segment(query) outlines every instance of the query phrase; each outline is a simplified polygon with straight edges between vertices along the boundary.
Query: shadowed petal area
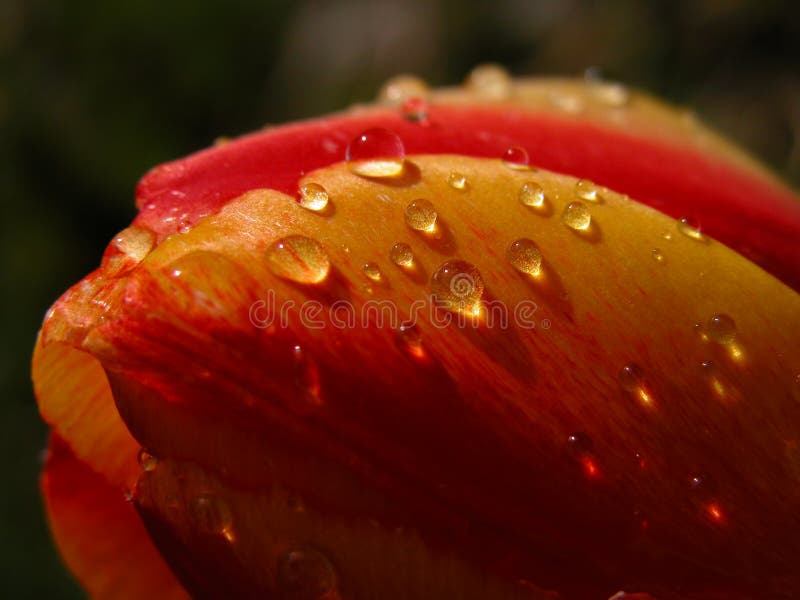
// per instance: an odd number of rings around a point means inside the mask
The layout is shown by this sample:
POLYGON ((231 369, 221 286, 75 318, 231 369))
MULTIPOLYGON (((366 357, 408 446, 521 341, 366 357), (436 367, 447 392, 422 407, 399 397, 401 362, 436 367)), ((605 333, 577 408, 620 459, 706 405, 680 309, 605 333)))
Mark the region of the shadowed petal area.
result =
POLYGON ((122 492, 92 470, 72 453, 62 439, 55 435, 51 439, 49 452, 41 484, 51 530, 65 562, 90 595, 97 600, 142 600, 146 599, 185 600, 189 597, 167 567, 154 547, 133 506, 125 500, 122 492))

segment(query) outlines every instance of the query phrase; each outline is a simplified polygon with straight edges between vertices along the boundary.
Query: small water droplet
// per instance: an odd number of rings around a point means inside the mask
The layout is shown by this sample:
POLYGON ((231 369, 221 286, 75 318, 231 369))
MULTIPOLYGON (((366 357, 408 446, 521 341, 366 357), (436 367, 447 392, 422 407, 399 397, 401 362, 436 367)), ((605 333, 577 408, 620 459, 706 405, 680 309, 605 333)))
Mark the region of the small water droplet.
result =
POLYGON ((317 408, 322 405, 320 377, 316 363, 303 349, 299 344, 292 347, 292 352, 295 368, 295 382, 297 386, 301 391, 302 395, 298 402, 293 402, 291 408, 300 414, 305 414, 317 408))
POLYGON ((382 273, 380 267, 375 263, 367 263, 363 265, 362 270, 366 277, 375 282, 380 282, 382 279, 382 273))
POLYGON ((397 265, 401 267, 411 267, 414 262, 414 257, 412 248, 407 243, 398 242, 391 247, 390 254, 390 260, 397 265))
POLYGON ((703 240, 704 236, 701 232, 700 224, 694 217, 688 216, 683 216, 677 223, 677 228, 680 233, 692 239, 699 240, 703 240))
POLYGON ((401 109, 404 118, 413 122, 426 123, 428 119, 428 104, 423 98, 417 97, 412 97, 403 102, 401 109))
POLYGON ((304 284, 313 284, 321 282, 328 276, 330 269, 330 261, 328 255, 320 243, 312 238, 300 235, 292 235, 280 239, 272 243, 266 251, 266 258, 268 267, 272 273, 281 278, 304 284))
POLYGON ((329 198, 327 191, 322 185, 313 182, 302 185, 300 189, 300 205, 304 208, 314 211, 321 211, 325 209, 328 204, 329 198))
POLYGON ((721 401, 728 403, 736 399, 735 389, 713 361, 703 361, 700 366, 701 370, 711 392, 721 401))
POLYGON ((670 241, 668 240, 672 240, 673 236, 671 232, 667 231, 663 231, 661 234, 661 237, 665 240, 670 241))
POLYGON ((507 248, 507 258, 514 268, 523 273, 535 276, 538 276, 541 272, 542 256, 541 252, 534 242, 528 239, 523 238, 515 241, 507 248))
POLYGON ((658 248, 653 248, 651 251, 651 255, 656 262, 662 264, 664 263, 666 259, 662 251, 658 248))
POLYGON ((406 207, 405 214, 405 222, 411 228, 418 231, 431 232, 435 231, 437 217, 437 213, 432 203, 425 199, 418 199, 413 201, 406 207))
POLYGON ((543 206, 545 201, 545 193, 542 187, 539 183, 532 181, 528 181, 521 186, 519 194, 519 200, 523 205, 536 208, 539 208, 543 206))
POLYGON ((146 472, 151 472, 155 470, 158 464, 158 460, 156 456, 150 453, 145 449, 141 448, 137 456, 138 463, 142 469, 146 472))
POLYGON ((357 175, 374 178, 388 178, 398 176, 403 170, 405 152, 403 144, 398 135, 388 129, 380 128, 373 128, 365 131, 354 138, 349 144, 346 151, 346 159, 350 170, 357 175))
POLYGON ((585 179, 579 179, 575 185, 575 195, 582 199, 593 202, 598 202, 600 199, 597 186, 589 180, 585 179))
POLYGON ((456 259, 445 262, 435 271, 431 279, 431 289, 436 301, 449 310, 478 315, 480 309, 480 303, 484 290, 484 284, 481 274, 475 266, 465 261, 456 259))
POLYGON ((461 191, 465 191, 468 187, 468 183, 467 179, 465 175, 456 171, 454 171, 449 174, 448 180, 448 184, 453 188, 461 191))
POLYGON ((476 67, 471 71, 467 79, 466 84, 468 89, 485 98, 495 100, 500 100, 507 99, 511 94, 513 90, 513 81, 509 73, 501 66, 494 64, 484 64, 476 67))
POLYGON ((593 451, 593 443, 590 437, 585 432, 573 432, 567 437, 568 446, 571 452, 578 455, 582 455, 590 453, 593 451))
POLYGON ((149 229, 134 225, 118 233, 106 249, 101 266, 109 276, 118 276, 129 272, 143 261, 155 246, 155 234, 149 229))
POLYGON ((574 94, 558 93, 550 96, 550 103, 556 108, 564 112, 571 114, 576 114, 581 113, 584 109, 584 102, 580 97, 574 94))
POLYGON ((594 81, 589 84, 592 96, 603 104, 612 108, 621 108, 628 105, 631 99, 631 94, 629 89, 623 84, 614 82, 594 81))
POLYGON ((591 215, 589 209, 582 202, 571 202, 565 209, 562 215, 562 222, 567 226, 575 230, 581 231, 586 230, 591 226, 591 215))
POLYGON ((733 319, 729 316, 725 314, 717 314, 710 318, 706 329, 706 333, 711 340, 720 344, 728 344, 734 341, 736 336, 736 325, 733 319))
POLYGON ((277 565, 277 583, 282 597, 298 600, 320 600, 328 597, 337 588, 337 578, 335 570, 328 558, 318 550, 308 547, 302 547, 287 551, 279 557, 277 565))
POLYGON ((422 344, 422 338, 415 323, 401 325, 398 329, 397 336, 398 342, 405 352, 413 358, 420 360, 425 358, 426 354, 422 344))
POLYGON ((618 374, 618 380, 621 388, 633 396, 643 405, 647 407, 653 407, 654 403, 652 396, 648 389, 646 382, 644 373, 640 366, 634 363, 626 363, 620 370, 618 374))
POLYGON ((395 105, 401 105, 407 100, 414 97, 421 98, 425 98, 428 93, 428 85, 421 79, 412 75, 399 75, 388 80, 382 87, 378 97, 379 101, 395 105))
POLYGON ((529 157, 527 151, 523 148, 518 146, 514 146, 509 148, 503 153, 502 160, 503 164, 508 167, 515 170, 529 170, 529 157))
POLYGON ((189 516, 195 528, 202 532, 222 535, 230 540, 232 536, 232 514, 229 505, 224 499, 213 493, 203 493, 195 496, 190 500, 189 509, 189 516))

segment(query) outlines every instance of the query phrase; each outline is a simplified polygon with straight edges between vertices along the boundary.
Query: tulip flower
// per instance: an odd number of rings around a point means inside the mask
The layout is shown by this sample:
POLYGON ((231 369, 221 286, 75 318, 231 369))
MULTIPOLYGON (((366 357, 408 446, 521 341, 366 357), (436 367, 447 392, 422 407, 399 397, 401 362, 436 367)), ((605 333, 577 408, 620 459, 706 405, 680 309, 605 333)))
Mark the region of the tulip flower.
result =
POLYGON ((66 292, 48 312, 36 345, 32 372, 40 410, 53 432, 41 485, 54 538, 68 566, 93 598, 367 598, 700 599, 791 598, 800 595, 800 210, 797 196, 764 168, 687 114, 617 84, 568 80, 512 80, 498 68, 481 67, 458 89, 430 90, 416 78, 397 78, 385 87, 379 104, 257 132, 153 169, 137 187, 138 217, 109 244, 99 268, 66 292))

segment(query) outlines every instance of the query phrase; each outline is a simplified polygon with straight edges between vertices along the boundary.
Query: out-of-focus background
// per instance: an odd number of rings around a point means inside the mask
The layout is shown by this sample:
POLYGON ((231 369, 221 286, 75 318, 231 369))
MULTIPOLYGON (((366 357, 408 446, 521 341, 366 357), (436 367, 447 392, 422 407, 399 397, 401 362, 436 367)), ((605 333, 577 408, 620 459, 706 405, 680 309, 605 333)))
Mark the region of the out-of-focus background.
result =
POLYGON ((82 593, 63 568, 48 536, 37 488, 40 452, 47 432, 37 415, 27 372, 35 335, 46 308, 60 293, 97 265, 104 245, 134 217, 133 190, 138 177, 154 165, 208 146, 217 136, 243 133, 266 124, 322 114, 374 97, 383 80, 394 74, 411 71, 434 85, 456 85, 477 62, 499 62, 515 74, 581 74, 587 67, 598 66, 603 74, 694 108, 700 117, 746 147, 796 185, 800 182, 800 13, 794 0, 706 0, 664 1, 497 0, 469 3, 462 0, 325 0, 275 1, 137 0, 114 2, 71 0, 0 0, 0 320, 0 598, 76 598, 82 593))

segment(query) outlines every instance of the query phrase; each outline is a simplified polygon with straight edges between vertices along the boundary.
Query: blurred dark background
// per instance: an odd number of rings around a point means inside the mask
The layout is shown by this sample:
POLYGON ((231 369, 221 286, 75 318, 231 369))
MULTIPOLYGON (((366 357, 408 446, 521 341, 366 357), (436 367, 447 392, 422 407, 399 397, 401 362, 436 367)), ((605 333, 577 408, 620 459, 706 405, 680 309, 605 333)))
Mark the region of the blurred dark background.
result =
POLYGON ((145 0, 94 2, 59 0, 0 0, 0 307, 0 431, 2 466, 0 501, 0 598, 80 598, 80 590, 61 566, 48 535, 37 490, 39 456, 47 435, 35 409, 28 372, 34 337, 46 308, 61 292, 97 265, 104 245, 134 217, 133 190, 138 177, 150 167, 209 145, 218 136, 242 133, 270 123, 317 115, 373 98, 384 80, 394 74, 411 71, 434 85, 455 85, 479 62, 503 63, 513 74, 578 74, 595 65, 606 75, 694 108, 701 118, 745 146, 796 186, 800 180, 800 12, 797 1, 741 0, 634 1, 498 0, 470 4, 461 0, 349 0, 261 1, 145 0))

